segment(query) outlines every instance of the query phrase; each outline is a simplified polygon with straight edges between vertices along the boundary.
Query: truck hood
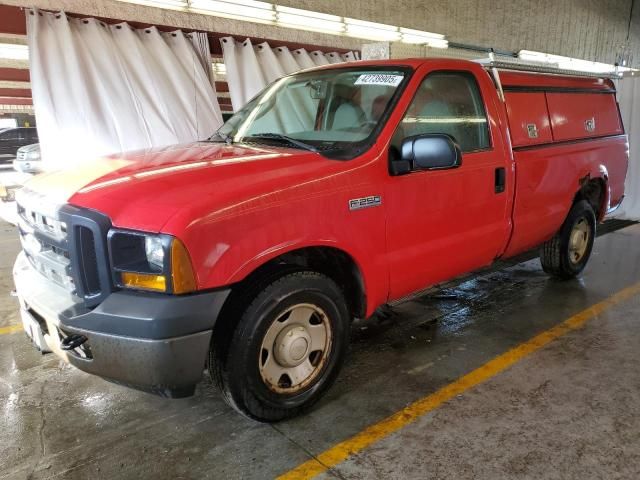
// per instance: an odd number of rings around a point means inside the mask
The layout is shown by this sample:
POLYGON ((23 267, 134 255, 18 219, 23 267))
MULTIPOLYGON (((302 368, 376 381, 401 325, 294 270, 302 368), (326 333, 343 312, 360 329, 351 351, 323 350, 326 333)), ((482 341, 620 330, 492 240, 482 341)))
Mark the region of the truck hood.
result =
POLYGON ((174 214, 206 203, 208 211, 222 211, 252 198, 264 197, 301 182, 331 174, 341 162, 330 160, 316 153, 286 148, 200 142, 190 144, 133 152, 123 155, 101 158, 70 170, 61 170, 36 176, 25 185, 26 189, 34 191, 49 201, 60 204, 66 203, 99 211, 109 216, 115 226, 158 232, 174 214))

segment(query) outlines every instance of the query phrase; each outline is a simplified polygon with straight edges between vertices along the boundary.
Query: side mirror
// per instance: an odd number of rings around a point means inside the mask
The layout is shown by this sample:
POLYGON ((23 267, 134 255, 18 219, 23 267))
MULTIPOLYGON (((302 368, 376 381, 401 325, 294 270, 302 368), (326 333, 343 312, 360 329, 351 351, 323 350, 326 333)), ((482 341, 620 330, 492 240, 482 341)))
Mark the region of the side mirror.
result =
POLYGON ((406 138, 402 143, 399 162, 405 162, 410 166, 411 170, 431 170, 456 168, 460 166, 462 162, 462 154, 460 148, 453 138, 445 134, 424 134, 406 138))

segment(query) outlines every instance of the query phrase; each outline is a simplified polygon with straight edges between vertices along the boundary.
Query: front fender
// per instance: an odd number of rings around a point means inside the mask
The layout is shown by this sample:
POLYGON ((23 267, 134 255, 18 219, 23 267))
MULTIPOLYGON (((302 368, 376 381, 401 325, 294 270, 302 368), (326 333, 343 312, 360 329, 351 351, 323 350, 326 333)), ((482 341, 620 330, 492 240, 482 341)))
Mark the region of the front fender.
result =
POLYGON ((351 211, 348 207, 350 199, 357 195, 372 195, 372 189, 363 186, 364 191, 354 194, 344 190, 302 201, 282 202, 264 209, 258 209, 245 212, 238 216, 230 216, 215 222, 197 222, 191 225, 180 235, 190 254, 196 272, 199 289, 219 288, 240 282, 259 267, 285 253, 308 247, 331 247, 342 251, 352 258, 359 270, 364 284, 367 301, 367 314, 386 301, 388 293, 388 270, 386 262, 385 221, 383 208, 379 207, 351 211))

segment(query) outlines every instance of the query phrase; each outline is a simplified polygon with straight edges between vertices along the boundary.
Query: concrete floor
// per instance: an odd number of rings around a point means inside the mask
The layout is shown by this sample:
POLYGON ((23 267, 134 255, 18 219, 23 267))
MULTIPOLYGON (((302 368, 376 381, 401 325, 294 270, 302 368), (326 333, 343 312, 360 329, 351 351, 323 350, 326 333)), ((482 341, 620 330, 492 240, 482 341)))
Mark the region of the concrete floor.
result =
MULTIPOLYGON (((301 418, 275 425, 263 425, 244 419, 226 407, 211 384, 204 380, 193 399, 167 400, 117 386, 68 367, 51 355, 40 356, 21 333, 0 335, 0 475, 4 478, 171 478, 262 479, 277 476, 456 379, 498 355, 618 291, 640 281, 640 226, 633 226, 598 238, 592 259, 581 279, 562 283, 546 277, 535 260, 490 273, 397 306, 385 315, 354 327, 351 357, 336 385, 312 412, 301 418)), ((326 478, 360 479, 383 478, 483 478, 640 479, 640 296, 614 306, 587 323, 584 328, 564 336, 485 383, 464 393, 407 427, 373 445, 322 475, 326 478)), ((13 227, 0 223, 0 327, 18 323, 16 299, 11 297, 10 266, 19 248, 13 227)))

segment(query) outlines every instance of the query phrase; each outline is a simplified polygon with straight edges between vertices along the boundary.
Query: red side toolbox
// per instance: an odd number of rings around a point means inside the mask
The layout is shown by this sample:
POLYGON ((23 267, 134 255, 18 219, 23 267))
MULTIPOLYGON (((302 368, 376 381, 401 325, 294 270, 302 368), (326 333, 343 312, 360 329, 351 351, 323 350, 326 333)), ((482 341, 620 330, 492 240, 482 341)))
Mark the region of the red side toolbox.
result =
POLYGON ((562 141, 601 136, 622 134, 623 130, 614 93, 565 93, 547 92, 546 94, 554 141, 562 141))
POLYGON ((513 147, 516 147, 548 143, 553 141, 548 112, 544 92, 505 92, 505 100, 513 147))

